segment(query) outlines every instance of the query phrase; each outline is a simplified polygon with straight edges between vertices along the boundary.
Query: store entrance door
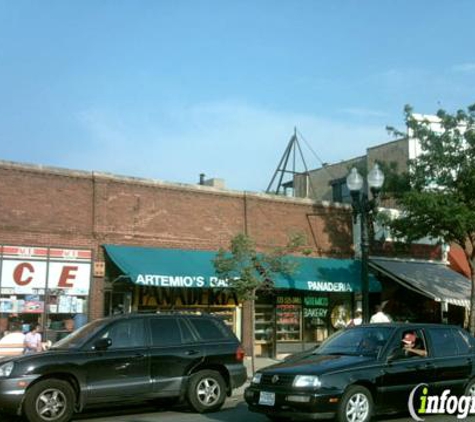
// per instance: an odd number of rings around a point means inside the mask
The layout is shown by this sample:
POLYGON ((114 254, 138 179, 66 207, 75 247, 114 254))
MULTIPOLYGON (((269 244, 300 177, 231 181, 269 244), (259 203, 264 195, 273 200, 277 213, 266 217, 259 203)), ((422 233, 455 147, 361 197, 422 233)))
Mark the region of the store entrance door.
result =
POLYGON ((131 310, 132 296, 130 292, 118 292, 108 291, 105 292, 104 315, 107 316, 125 313, 129 313, 131 310))

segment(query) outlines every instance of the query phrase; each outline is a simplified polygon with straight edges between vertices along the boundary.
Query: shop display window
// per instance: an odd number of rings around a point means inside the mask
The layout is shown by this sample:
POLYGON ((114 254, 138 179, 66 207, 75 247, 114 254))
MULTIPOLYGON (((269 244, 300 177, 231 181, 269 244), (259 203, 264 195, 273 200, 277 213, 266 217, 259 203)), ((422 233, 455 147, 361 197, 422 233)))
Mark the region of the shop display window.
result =
POLYGON ((56 341, 83 325, 87 322, 87 310, 90 280, 91 262, 91 252, 83 250, 70 250, 51 248, 33 247, 1 246, 1 251, 0 306, 0 336, 7 332, 28 332, 34 325, 40 325, 43 331, 43 340, 56 341))
POLYGON ((236 328, 236 309, 234 308, 228 308, 224 307, 220 308, 219 307, 217 308, 211 309, 210 308, 209 313, 216 316, 222 320, 223 320, 226 325, 234 332, 236 333, 237 329, 236 328))
POLYGON ((320 295, 308 296, 303 297, 303 315, 304 337, 304 341, 308 343, 320 343, 328 337, 329 309, 329 298, 327 293, 321 293, 320 295))
POLYGON ((330 328, 332 332, 345 328, 348 324, 352 317, 352 300, 350 295, 346 294, 342 294, 337 297, 332 297, 330 301, 329 312, 330 328))
POLYGON ((0 331, 5 332, 15 332, 19 331, 26 332, 30 331, 31 327, 42 322, 42 316, 44 312, 44 290, 37 289, 28 293, 17 292, 13 289, 9 288, 2 288, 0 298, 0 331))
POLYGON ((302 313, 302 298, 295 296, 278 296, 276 299, 276 328, 277 326, 276 337, 278 342, 297 342, 302 340, 302 321, 301 317, 302 313))
POLYGON ((256 355, 267 356, 271 356, 273 352, 274 332, 275 328, 274 323, 274 317, 275 311, 273 305, 261 304, 255 304, 255 325, 254 330, 256 355))
MULTIPOLYGON (((237 298, 232 294, 213 291, 212 289, 202 289, 180 288, 171 289, 161 288, 160 289, 143 286, 136 286, 132 303, 132 309, 139 312, 168 312, 173 311, 187 313, 205 313, 214 315, 219 318, 239 337, 241 329, 240 320, 238 317, 240 310, 239 304, 237 298)), ((116 293, 112 292, 106 295, 106 306, 113 306, 116 293)))
POLYGON ((46 312, 46 322, 45 326, 46 332, 46 339, 53 342, 59 340, 86 323, 87 308, 88 302, 88 297, 84 295, 69 295, 61 290, 48 290, 46 312))

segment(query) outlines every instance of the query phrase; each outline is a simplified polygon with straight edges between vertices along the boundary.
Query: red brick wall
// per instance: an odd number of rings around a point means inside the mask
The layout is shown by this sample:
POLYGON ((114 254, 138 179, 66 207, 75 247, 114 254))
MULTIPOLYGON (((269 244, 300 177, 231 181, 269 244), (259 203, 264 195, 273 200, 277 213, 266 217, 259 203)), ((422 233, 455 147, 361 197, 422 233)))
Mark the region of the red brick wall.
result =
POLYGON ((107 242, 158 246, 162 247, 213 250, 226 245, 233 234, 244 231, 244 217, 241 198, 233 195, 167 185, 123 182, 112 179, 101 179, 96 184, 96 230, 107 242))
MULTIPOLYGON (((0 162, 0 244, 58 246, 93 249, 93 260, 103 260, 102 244, 107 243, 189 249, 212 250, 228 246, 232 237, 240 232, 247 232, 256 242, 260 249, 285 245, 292 233, 304 233, 314 256, 352 257, 351 214, 348 208, 319 205, 309 201, 238 192, 221 191, 206 187, 163 183, 155 181, 116 177, 105 175, 20 165, 0 162)), ((90 311, 91 318, 102 316, 104 281, 100 278, 93 278, 90 311)))
POLYGON ((392 242, 373 242, 370 253, 372 255, 382 257, 408 259, 435 260, 441 260, 443 255, 441 245, 417 244, 399 244, 392 242))

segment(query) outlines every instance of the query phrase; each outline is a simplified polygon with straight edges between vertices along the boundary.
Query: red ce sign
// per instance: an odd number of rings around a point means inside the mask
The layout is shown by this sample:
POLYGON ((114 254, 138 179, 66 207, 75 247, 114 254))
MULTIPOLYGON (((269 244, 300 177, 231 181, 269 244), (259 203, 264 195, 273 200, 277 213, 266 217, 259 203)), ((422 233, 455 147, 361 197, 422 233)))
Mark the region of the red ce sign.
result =
MULTIPOLYGON (((16 284, 20 286, 26 286, 32 282, 34 277, 35 269, 31 263, 21 263, 14 268, 13 275, 13 279, 16 284)), ((78 266, 63 266, 60 274, 57 286, 59 288, 72 288, 74 285, 73 280, 75 280, 77 275, 76 273, 78 270, 78 266)))

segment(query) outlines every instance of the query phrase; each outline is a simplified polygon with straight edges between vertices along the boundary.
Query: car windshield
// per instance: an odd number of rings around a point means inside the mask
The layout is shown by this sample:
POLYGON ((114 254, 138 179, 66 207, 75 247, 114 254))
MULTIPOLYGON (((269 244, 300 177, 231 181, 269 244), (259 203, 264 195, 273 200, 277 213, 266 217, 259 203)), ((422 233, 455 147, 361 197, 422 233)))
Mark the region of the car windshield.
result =
POLYGON ((80 347, 86 342, 103 327, 103 320, 96 320, 87 324, 75 331, 70 334, 66 337, 53 344, 52 349, 71 349, 75 348, 80 347))
POLYGON ((376 357, 385 345, 395 328, 387 327, 382 327, 372 326, 370 327, 357 327, 351 328, 338 332, 326 340, 314 353, 320 355, 350 355, 369 356, 376 357))

